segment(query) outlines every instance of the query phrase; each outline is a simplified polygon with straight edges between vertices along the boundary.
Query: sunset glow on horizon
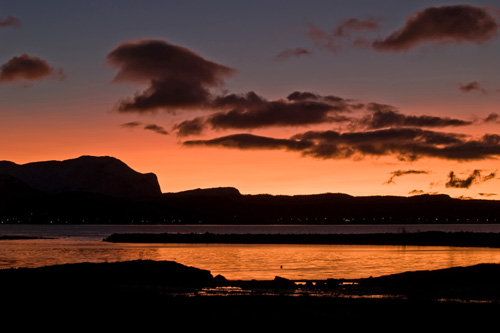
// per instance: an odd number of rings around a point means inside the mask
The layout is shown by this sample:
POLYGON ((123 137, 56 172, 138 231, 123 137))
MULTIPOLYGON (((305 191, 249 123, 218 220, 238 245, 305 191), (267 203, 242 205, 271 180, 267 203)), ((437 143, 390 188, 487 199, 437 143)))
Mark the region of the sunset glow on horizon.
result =
POLYGON ((84 155, 116 157, 140 173, 156 173, 163 192, 178 192, 197 188, 234 187, 244 194, 286 194, 345 193, 353 196, 443 194, 461 198, 500 199, 498 167, 500 154, 500 6, 497 1, 432 1, 404 2, 394 0, 372 1, 289 1, 285 2, 173 1, 9 1, 0 3, 0 141, 0 159, 22 164, 39 161, 72 159, 84 155))

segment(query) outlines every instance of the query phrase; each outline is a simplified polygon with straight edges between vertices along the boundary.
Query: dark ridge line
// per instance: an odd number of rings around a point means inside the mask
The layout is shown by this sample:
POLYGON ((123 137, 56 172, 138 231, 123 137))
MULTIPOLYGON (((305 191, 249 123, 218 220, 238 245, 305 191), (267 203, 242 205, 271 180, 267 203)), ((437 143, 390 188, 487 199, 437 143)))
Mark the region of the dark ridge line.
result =
POLYGON ((306 244, 329 245, 411 245, 434 246, 479 247, 485 247, 500 248, 500 233, 458 232, 429 231, 424 232, 381 233, 367 234, 228 234, 204 233, 159 233, 153 234, 143 233, 113 234, 102 240, 106 242, 119 243, 194 243, 227 244, 306 244))

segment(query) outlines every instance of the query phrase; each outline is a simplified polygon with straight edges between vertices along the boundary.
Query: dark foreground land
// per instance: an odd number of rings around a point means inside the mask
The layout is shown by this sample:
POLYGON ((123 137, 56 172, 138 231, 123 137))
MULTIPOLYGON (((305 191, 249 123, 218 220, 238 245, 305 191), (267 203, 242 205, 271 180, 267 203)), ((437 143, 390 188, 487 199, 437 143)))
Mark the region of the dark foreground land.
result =
MULTIPOLYGON (((0 269, 1 316, 5 323, 16 323, 18 328, 65 330, 126 330, 139 329, 144 332, 177 330, 258 331, 280 330, 335 331, 341 330, 382 329, 386 331, 453 329, 481 331, 497 327, 500 316, 500 264, 484 264, 430 271, 421 271, 352 280, 337 279, 294 281, 278 277, 269 281, 232 281, 220 276, 214 276, 208 271, 169 261, 138 260, 125 262, 69 264, 35 268, 0 269)), ((104 240, 110 242, 170 242, 181 243, 196 242, 217 243, 368 244, 431 245, 500 247, 499 234, 489 233, 459 233, 423 232, 417 233, 354 235, 279 235, 155 234, 114 234, 104 240)))
POLYGON ((141 328, 145 331, 169 331, 173 329, 215 329, 219 331, 287 329, 330 330, 372 328, 394 329, 473 328, 480 331, 497 324, 500 312, 500 264, 488 264, 431 271, 409 272, 401 274, 348 281, 333 279, 300 283, 277 277, 270 281, 229 281, 220 276, 214 276, 208 271, 182 265, 176 262, 139 260, 127 262, 70 264, 37 268, 0 269, 2 312, 4 323, 15 322, 19 327, 83 329, 125 329, 141 328))

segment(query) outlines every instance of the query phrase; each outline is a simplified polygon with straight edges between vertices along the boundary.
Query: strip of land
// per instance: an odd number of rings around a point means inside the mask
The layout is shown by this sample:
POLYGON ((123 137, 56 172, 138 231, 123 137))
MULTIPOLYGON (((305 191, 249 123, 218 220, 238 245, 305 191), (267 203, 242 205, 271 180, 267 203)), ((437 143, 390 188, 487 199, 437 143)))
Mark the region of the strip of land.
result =
POLYGON ((402 245, 435 246, 480 247, 487 247, 500 248, 500 233, 450 232, 428 231, 430 232, 400 233, 347 234, 227 234, 205 233, 151 233, 113 234, 103 240, 107 242, 122 243, 184 243, 237 244, 294 244, 369 245, 402 245))

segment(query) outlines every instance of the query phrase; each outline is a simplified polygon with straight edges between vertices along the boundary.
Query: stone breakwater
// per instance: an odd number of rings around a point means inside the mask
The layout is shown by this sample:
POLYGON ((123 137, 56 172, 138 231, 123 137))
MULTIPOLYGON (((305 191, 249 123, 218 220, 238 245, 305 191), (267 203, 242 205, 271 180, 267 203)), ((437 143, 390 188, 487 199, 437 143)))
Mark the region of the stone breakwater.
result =
POLYGON ((347 234, 226 234, 204 233, 164 233, 148 234, 144 233, 122 234, 113 234, 103 240, 107 242, 122 243, 205 243, 234 244, 306 244, 359 245, 404 245, 437 246, 478 247, 500 247, 500 233, 452 232, 428 231, 430 232, 400 233, 347 234))

